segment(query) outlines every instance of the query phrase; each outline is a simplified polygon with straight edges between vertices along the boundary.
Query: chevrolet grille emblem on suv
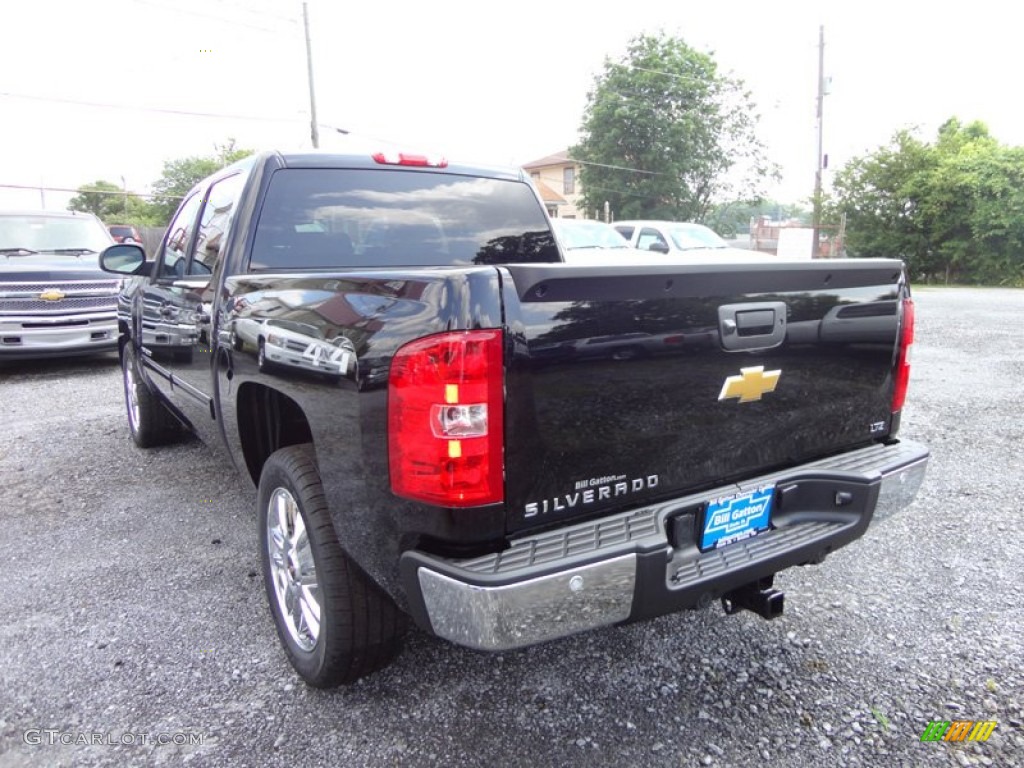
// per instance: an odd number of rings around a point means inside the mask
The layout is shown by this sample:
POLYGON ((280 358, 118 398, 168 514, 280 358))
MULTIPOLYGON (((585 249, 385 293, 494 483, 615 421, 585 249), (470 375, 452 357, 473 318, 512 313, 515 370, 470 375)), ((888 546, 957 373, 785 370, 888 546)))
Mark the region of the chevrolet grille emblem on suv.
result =
POLYGON ((66 294, 58 289, 50 289, 40 294, 39 299, 47 301, 58 301, 64 298, 66 294))
POLYGON ((773 392, 781 375, 781 370, 765 371, 763 366, 747 368, 741 368, 741 375, 727 377, 724 383, 718 401, 734 398, 738 398, 740 403, 752 402, 761 400, 763 394, 773 392))

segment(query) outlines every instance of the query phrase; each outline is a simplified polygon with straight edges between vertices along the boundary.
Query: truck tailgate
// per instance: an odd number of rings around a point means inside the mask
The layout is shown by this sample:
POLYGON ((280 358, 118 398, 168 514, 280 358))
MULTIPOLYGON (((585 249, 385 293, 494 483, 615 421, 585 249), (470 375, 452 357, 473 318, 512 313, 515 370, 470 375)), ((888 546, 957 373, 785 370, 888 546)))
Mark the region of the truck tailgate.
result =
POLYGON ((633 506, 825 456, 885 438, 892 428, 893 370, 904 291, 902 264, 894 260, 834 261, 598 267, 551 265, 503 267, 506 320, 514 345, 506 379, 506 492, 510 532, 633 506))

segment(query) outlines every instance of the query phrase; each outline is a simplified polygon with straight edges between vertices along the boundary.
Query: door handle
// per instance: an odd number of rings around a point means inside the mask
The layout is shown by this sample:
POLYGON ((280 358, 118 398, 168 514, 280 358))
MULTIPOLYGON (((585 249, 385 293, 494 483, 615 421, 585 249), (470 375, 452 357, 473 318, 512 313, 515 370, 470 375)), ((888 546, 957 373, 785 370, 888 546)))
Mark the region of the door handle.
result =
POLYGON ((719 306, 718 311, 721 343, 723 348, 729 351, 767 349, 780 345, 786 337, 787 305, 783 302, 751 302, 725 305, 719 306))

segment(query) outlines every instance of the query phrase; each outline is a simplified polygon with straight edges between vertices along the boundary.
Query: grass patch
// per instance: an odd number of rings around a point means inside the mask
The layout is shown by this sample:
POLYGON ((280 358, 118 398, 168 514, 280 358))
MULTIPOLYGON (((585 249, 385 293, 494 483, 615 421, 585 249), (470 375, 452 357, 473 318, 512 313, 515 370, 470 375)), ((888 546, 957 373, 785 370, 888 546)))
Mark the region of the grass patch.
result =
POLYGON ((890 727, 890 722, 888 717, 880 710, 872 705, 870 710, 875 719, 882 727, 883 731, 888 732, 890 727))

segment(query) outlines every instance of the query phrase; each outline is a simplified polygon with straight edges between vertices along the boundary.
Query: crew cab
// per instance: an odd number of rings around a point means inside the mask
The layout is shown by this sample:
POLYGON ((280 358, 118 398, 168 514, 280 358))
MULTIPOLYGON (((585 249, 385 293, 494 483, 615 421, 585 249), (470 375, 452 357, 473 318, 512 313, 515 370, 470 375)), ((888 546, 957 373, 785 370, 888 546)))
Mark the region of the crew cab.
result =
POLYGON ((0 361, 97 353, 116 349, 118 344, 116 316, 118 281, 100 270, 96 264, 97 254, 114 241, 98 219, 90 213, 63 211, 9 211, 0 211, 0 361))
POLYGON ((153 262, 134 244, 111 245, 101 256, 102 267, 125 278, 118 309, 124 390, 130 434, 142 448, 172 440, 186 427, 225 454, 254 485, 263 579, 277 633, 293 667, 313 687, 350 682, 387 664, 398 653, 409 618, 425 631, 470 648, 496 652, 721 601, 729 612, 749 609, 769 618, 782 613, 783 596, 771 579, 786 568, 819 562, 913 499, 929 461, 926 447, 897 437, 909 373, 914 308, 902 263, 893 259, 731 264, 720 259, 668 264, 566 265, 538 195, 521 171, 457 165, 418 155, 349 155, 266 152, 241 161, 203 181, 184 199, 153 262), (824 333, 828 317, 843 325, 841 334, 824 333))

